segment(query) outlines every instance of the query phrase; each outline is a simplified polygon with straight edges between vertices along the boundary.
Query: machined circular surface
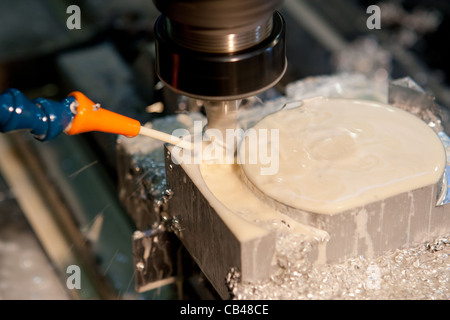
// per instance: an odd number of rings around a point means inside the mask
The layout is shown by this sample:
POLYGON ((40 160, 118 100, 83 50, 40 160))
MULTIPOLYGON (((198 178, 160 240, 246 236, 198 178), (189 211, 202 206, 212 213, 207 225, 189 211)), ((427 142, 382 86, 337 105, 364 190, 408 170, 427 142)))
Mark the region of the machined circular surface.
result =
POLYGON ((258 143, 253 143, 247 138, 241 146, 239 156, 245 176, 254 189, 282 205, 306 211, 325 214, 333 214, 436 183, 441 178, 445 168, 446 158, 443 146, 439 138, 422 120, 407 112, 391 106, 369 101, 357 100, 316 98, 304 101, 300 107, 280 111, 261 120, 252 130, 257 131, 258 143))

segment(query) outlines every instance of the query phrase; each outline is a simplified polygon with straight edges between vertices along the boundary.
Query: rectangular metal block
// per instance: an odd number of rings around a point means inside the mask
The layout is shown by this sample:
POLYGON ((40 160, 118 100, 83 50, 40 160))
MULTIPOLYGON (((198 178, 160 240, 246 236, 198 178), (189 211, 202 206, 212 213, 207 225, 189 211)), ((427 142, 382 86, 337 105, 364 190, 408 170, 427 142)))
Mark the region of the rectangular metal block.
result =
MULTIPOLYGON (((173 192, 173 196, 170 200, 168 211, 172 221, 178 221, 173 229, 208 279, 223 299, 231 297, 226 284, 227 274, 234 269, 239 271, 242 281, 260 280, 269 278, 272 270, 272 260, 275 250, 275 234, 267 231, 262 232, 261 236, 242 239, 234 233, 233 229, 223 217, 218 214, 211 204, 211 194, 201 192, 182 165, 175 164, 170 157, 170 150, 166 148, 166 160, 167 186, 173 192)), ((229 215, 235 215, 230 210, 229 215)))

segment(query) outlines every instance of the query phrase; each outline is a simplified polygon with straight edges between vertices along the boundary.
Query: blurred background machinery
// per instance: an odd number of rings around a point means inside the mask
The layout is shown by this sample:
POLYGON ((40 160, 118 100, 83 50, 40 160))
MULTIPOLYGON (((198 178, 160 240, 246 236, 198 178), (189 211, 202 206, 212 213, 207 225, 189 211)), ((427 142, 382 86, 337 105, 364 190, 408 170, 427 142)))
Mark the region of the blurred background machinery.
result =
MULTIPOLYGON (((119 197, 119 181, 127 174, 118 170, 117 137, 111 134, 91 133, 73 137, 61 136, 52 141, 41 143, 26 135, 19 133, 2 137, 0 144, 1 150, 12 150, 8 155, 1 154, 4 163, 0 180, 0 299, 56 299, 150 299, 217 298, 216 294, 177 239, 169 234, 165 240, 173 245, 178 263, 171 272, 178 275, 174 281, 162 282, 144 290, 136 290, 136 266, 133 257, 132 238, 140 237, 134 232, 152 225, 153 221, 146 221, 145 213, 130 212, 126 196, 119 197), (67 268, 70 264, 80 265, 82 276, 82 290, 66 290, 67 268), (7 182, 6 176, 13 177, 14 182, 7 182)), ((15 87, 26 93, 29 98, 39 97, 60 100, 73 90, 79 90, 109 109, 146 123, 167 115, 202 109, 161 84, 155 73, 155 42, 154 25, 160 14, 151 0, 77 0, 1 0, 0 8, 0 90, 15 87), (68 5, 78 5, 81 10, 81 29, 69 30, 66 25, 68 5)), ((446 38, 449 30, 450 4, 444 0, 367 1, 363 0, 314 1, 310 0, 285 0, 280 9, 286 23, 286 52, 289 68, 276 86, 261 94, 263 98, 272 98, 284 93, 287 84, 306 77, 332 74, 338 72, 359 72, 375 78, 400 78, 408 76, 433 95, 442 107, 450 106, 450 45, 446 38), (378 5, 381 10, 381 29, 368 29, 369 5, 378 5)))

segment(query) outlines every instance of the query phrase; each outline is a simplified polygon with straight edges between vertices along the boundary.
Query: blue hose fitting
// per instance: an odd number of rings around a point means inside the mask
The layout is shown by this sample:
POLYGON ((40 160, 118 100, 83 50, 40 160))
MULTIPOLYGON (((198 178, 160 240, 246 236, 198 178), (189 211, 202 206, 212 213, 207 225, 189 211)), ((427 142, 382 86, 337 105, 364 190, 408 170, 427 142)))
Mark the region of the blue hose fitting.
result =
POLYGON ((38 98, 31 101, 25 97, 25 95, 16 89, 6 89, 0 96, 0 132, 8 132, 18 130, 29 130, 39 140, 43 141, 53 139, 67 128, 73 120, 74 114, 71 110, 71 104, 76 102, 75 97, 68 97, 60 102, 56 102, 42 98, 38 98))

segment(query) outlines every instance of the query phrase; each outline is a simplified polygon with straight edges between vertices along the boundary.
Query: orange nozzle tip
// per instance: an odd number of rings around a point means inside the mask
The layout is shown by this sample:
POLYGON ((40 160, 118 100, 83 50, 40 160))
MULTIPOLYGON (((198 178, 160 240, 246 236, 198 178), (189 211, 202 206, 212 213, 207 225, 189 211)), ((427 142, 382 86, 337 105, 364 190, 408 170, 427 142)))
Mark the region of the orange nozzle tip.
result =
POLYGON ((124 135, 128 137, 134 137, 139 134, 141 126, 139 121, 102 108, 87 97, 83 93, 76 91, 68 95, 73 96, 78 103, 75 116, 70 126, 65 132, 69 135, 73 135, 87 132, 96 131, 118 134, 124 135))

